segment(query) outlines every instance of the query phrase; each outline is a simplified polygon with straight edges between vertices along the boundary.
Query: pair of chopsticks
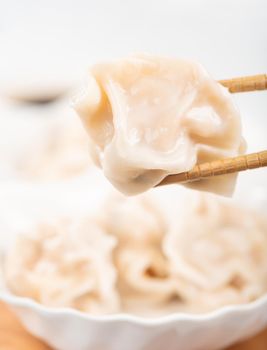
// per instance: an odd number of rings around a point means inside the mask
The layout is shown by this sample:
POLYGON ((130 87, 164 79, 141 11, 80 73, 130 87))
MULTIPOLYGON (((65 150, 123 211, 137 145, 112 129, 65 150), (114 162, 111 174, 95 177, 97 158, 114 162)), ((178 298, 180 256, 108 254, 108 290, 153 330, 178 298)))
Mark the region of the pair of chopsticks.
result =
MULTIPOLYGON (((157 185, 164 185, 185 182, 190 182, 215 176, 239 172, 245 170, 258 168, 267 166, 267 150, 259 152, 230 158, 228 158, 196 165, 189 171, 167 176, 157 185)), ((254 91, 263 90, 267 90, 267 75, 265 74, 235 78, 227 80, 220 80, 219 83, 228 88, 229 92, 233 93, 254 91)))

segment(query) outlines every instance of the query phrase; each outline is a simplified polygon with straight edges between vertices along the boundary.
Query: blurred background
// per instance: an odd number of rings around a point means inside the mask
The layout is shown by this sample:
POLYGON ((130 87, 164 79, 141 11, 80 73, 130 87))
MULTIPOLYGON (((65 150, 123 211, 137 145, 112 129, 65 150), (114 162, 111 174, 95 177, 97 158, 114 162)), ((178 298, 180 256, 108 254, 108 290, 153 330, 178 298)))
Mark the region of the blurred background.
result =
MULTIPOLYGON (((36 203, 36 198, 45 195, 40 203, 55 203, 56 208, 65 207, 77 196, 76 208, 85 204, 78 195, 81 182, 76 180, 91 167, 87 154, 87 140, 79 121, 70 106, 71 97, 86 79, 87 68, 95 62, 127 55, 134 52, 145 52, 189 58, 201 62, 216 79, 221 79, 267 72, 267 0, 134 0, 97 0, 49 0, 42 2, 31 0, 0 0, 0 184, 1 191, 0 210, 0 221, 22 222, 14 219, 14 206, 18 205, 21 221, 26 216, 22 214, 25 209, 24 199, 32 200, 28 207, 37 212, 43 213, 36 203), (59 197, 63 199, 60 205, 55 198, 57 191, 61 191, 59 197)), ((249 151, 259 151, 267 148, 267 103, 266 92, 235 95, 234 99, 242 114, 244 131, 249 151)), ((249 192, 263 198, 262 185, 267 189, 264 170, 241 174, 236 193, 249 192)))
POLYGON ((91 63, 140 51, 191 58, 200 61, 216 78, 224 78, 237 75, 251 74, 266 71, 267 57, 266 0, 199 0, 134 0, 100 0, 96 1, 84 0, 48 0, 42 3, 32 0, 10 1, 1 1, 0 24, 1 52, 0 81, 3 89, 15 84, 24 88, 31 87, 40 88, 52 83, 58 86, 71 84, 81 77, 91 63))

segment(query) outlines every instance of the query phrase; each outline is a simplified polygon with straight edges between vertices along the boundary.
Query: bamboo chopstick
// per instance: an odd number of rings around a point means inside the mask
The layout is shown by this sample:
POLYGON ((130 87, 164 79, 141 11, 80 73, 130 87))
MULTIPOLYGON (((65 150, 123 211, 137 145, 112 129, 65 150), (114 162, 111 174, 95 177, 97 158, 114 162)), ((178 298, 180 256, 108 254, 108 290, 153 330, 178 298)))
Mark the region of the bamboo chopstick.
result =
POLYGON ((267 166, 267 150, 261 152, 240 156, 232 158, 228 158, 200 164, 193 167, 193 169, 189 171, 167 176, 157 186, 177 183, 186 182, 190 182, 215 176, 238 172, 251 169, 263 167, 267 166))
POLYGON ((265 74, 261 74, 259 75, 250 76, 244 77, 240 77, 227 80, 219 80, 219 83, 226 87, 231 93, 244 92, 252 91, 265 90, 267 89, 267 75, 265 74))

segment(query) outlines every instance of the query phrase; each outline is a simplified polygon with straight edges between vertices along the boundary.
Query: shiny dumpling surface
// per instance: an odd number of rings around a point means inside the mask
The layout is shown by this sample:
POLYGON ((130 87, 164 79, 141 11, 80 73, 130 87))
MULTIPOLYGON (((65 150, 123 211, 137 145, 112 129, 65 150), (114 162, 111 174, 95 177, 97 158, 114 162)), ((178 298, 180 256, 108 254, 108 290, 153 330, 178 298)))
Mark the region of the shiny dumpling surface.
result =
MULTIPOLYGON (((95 65, 91 70, 87 90, 75 101, 75 107, 83 122, 90 137, 91 153, 97 164, 102 167, 105 175, 114 186, 125 194, 135 194, 143 192, 158 184, 167 175, 189 170, 197 163, 239 154, 242 143, 240 118, 239 113, 233 104, 229 92, 208 75, 200 64, 175 58, 157 57, 146 55, 138 55, 122 60, 95 65)), ((221 191, 208 180, 204 185, 200 182, 197 187, 216 192, 221 191)), ((233 186, 233 176, 225 176, 222 182, 228 182, 223 191, 230 192, 233 186)))

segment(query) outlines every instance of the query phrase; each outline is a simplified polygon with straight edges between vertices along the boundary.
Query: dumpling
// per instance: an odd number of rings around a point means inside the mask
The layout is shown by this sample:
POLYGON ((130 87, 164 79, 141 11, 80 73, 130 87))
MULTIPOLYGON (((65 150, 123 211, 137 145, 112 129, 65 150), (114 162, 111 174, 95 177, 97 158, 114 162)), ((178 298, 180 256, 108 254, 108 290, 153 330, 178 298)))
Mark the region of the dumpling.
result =
MULTIPOLYGON (((178 59, 145 55, 136 55, 123 60, 102 64, 94 65, 89 74, 89 82, 86 91, 75 101, 74 106, 81 118, 90 138, 91 152, 94 161, 102 168, 105 175, 116 188, 125 194, 131 195, 143 192, 157 185, 168 175, 188 171, 197 163, 208 161, 225 157, 238 155, 244 147, 241 135, 240 115, 233 103, 227 90, 209 76, 202 66, 197 63, 178 59)), ((230 193, 233 189, 235 175, 228 175, 218 179, 203 181, 192 186, 202 189, 230 193), (218 181, 220 186, 215 187, 218 181)))
POLYGON ((122 307, 124 311, 137 313, 154 310, 155 312, 160 307, 166 304, 174 293, 173 283, 170 277, 168 262, 162 251, 162 239, 167 231, 167 227, 163 213, 150 196, 139 196, 132 198, 127 198, 120 196, 111 198, 104 210, 104 216, 103 220, 106 230, 115 236, 118 240, 116 248, 114 250, 114 261, 118 275, 118 287, 121 298, 122 307))
POLYGON ((162 313, 175 294, 175 285, 170 275, 168 261, 160 249, 146 247, 132 248, 130 246, 122 246, 121 249, 115 250, 114 260, 118 275, 118 287, 121 299, 121 306, 123 311, 126 312, 145 315, 162 313))
POLYGON ((113 195, 107 199, 106 203, 102 209, 103 217, 103 221, 105 224, 106 231, 115 236, 118 241, 118 244, 132 247, 146 247, 159 246, 167 229, 167 225, 164 214, 159 206, 155 202, 155 198, 146 194, 130 198, 126 198, 120 195, 113 195))
POLYGON ((176 293, 183 299, 185 303, 195 311, 204 311, 235 303, 243 303, 251 301, 264 294, 267 289, 267 222, 264 218, 250 210, 239 207, 227 201, 220 200, 213 196, 204 194, 191 198, 186 210, 182 213, 183 219, 166 236, 163 249, 170 262, 170 271, 175 280, 176 293))
POLYGON ((119 299, 116 289, 116 272, 112 262, 112 252, 116 243, 115 239, 105 233, 97 222, 85 218, 84 222, 76 223, 64 220, 51 224, 39 225, 33 234, 20 236, 15 244, 6 257, 4 267, 4 276, 8 288, 12 293, 22 296, 32 298, 49 307, 71 307, 94 314, 116 312, 119 307, 119 299))

